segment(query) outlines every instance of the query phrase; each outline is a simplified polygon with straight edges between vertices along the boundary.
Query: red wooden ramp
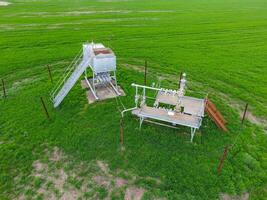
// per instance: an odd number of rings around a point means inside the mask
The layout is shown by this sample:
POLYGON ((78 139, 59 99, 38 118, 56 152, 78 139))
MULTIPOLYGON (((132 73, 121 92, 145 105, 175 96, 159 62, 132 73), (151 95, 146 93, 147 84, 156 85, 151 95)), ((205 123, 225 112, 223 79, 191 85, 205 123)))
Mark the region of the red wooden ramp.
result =
POLYGON ((210 117, 215 123, 219 128, 226 132, 228 131, 228 130, 225 125, 227 123, 225 119, 224 119, 222 115, 217 109, 213 103, 208 99, 206 99, 205 106, 205 110, 210 117))

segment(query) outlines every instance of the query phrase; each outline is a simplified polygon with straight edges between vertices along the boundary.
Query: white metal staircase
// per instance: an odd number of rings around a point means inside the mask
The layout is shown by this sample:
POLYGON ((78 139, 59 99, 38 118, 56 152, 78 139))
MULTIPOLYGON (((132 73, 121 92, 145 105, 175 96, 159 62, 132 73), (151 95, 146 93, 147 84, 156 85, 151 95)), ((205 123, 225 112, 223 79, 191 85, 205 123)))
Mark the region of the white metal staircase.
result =
POLYGON ((91 56, 86 58, 82 58, 83 54, 81 51, 79 53, 72 62, 66 69, 62 77, 55 86, 51 93, 50 92, 52 103, 53 101, 54 107, 56 107, 60 105, 60 104, 66 96, 82 74, 89 65, 91 60, 91 56))

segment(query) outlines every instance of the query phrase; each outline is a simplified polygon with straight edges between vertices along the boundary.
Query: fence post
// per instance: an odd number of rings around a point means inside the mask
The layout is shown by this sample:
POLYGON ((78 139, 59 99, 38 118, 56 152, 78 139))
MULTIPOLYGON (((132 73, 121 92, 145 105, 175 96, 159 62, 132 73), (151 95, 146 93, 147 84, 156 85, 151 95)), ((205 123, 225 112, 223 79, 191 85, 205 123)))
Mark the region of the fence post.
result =
POLYGON ((7 97, 6 92, 5 83, 3 78, 2 80, 2 85, 4 98, 6 98, 7 97))
POLYGON ((230 145, 226 145, 228 146, 225 146, 223 156, 222 156, 219 164, 217 169, 218 173, 219 174, 220 174, 225 160, 227 156, 229 151, 230 145))
POLYGON ((243 124, 246 117, 248 107, 248 103, 247 102, 245 108, 242 119, 242 124, 243 124))
POLYGON ((145 69, 144 80, 144 84, 146 87, 147 83, 147 60, 145 60, 145 69))
POLYGON ((53 82, 52 75, 50 67, 50 65, 47 65, 47 67, 49 75, 51 82, 52 84, 53 82))
POLYGON ((181 72, 180 75, 178 87, 178 91, 180 89, 180 85, 183 74, 183 72, 181 72))
POLYGON ((123 119, 121 116, 120 123, 120 140, 121 150, 124 150, 124 130, 123 123, 123 119))
POLYGON ((44 101, 42 97, 40 97, 41 102, 46 115, 49 120, 50 118, 50 117, 47 109, 44 101))

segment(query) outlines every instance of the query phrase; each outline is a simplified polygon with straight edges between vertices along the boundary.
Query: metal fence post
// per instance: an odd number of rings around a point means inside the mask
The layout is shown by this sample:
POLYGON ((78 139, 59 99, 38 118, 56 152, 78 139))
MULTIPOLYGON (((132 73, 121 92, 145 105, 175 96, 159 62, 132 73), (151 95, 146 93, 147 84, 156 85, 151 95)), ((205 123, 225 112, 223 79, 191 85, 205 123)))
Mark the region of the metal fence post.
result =
POLYGON ((47 109, 44 101, 42 97, 40 97, 41 102, 46 115, 49 120, 50 118, 50 117, 47 109))
POLYGON ((242 124, 243 124, 246 117, 248 107, 248 103, 247 102, 245 108, 242 119, 242 124))
POLYGON ((144 80, 144 84, 146 87, 147 83, 147 60, 145 60, 145 69, 144 80))
POLYGON ((178 87, 178 91, 180 89, 180 85, 183 74, 183 72, 181 72, 180 75, 178 87))
POLYGON ((124 131, 123 122, 123 118, 121 118, 120 121, 120 143, 121 149, 123 152, 124 148, 124 131))
POLYGON ((227 156, 229 151, 230 145, 226 145, 228 146, 225 146, 223 156, 222 156, 219 164, 217 169, 218 173, 219 174, 220 174, 225 160, 227 156))
POLYGON ((5 85, 4 79, 2 79, 2 83, 3 93, 4 98, 6 98, 7 97, 5 85))
POLYGON ((53 82, 52 75, 50 67, 50 65, 47 65, 47 67, 49 75, 51 82, 52 84, 53 82))

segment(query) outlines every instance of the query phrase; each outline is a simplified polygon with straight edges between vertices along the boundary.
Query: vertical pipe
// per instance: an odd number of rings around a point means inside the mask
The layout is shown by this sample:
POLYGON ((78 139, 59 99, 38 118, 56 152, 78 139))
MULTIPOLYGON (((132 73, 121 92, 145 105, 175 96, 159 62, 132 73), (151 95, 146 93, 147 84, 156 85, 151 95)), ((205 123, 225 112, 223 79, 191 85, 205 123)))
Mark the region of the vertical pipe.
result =
POLYGON ((138 105, 138 98, 139 100, 138 93, 138 88, 139 87, 135 86, 136 90, 135 99, 135 107, 139 106, 138 105))
POLYGON ((50 117, 47 109, 44 101, 42 97, 40 97, 41 102, 46 115, 49 120, 50 118, 50 117))
POLYGON ((143 88, 143 93, 142 102, 142 106, 145 105, 146 101, 146 88, 143 88))
POLYGON ((242 124, 243 124, 246 117, 248 107, 248 103, 247 102, 245 108, 242 119, 242 124))
POLYGON ((4 98, 6 98, 7 97, 6 92, 4 79, 2 79, 2 85, 4 98))

